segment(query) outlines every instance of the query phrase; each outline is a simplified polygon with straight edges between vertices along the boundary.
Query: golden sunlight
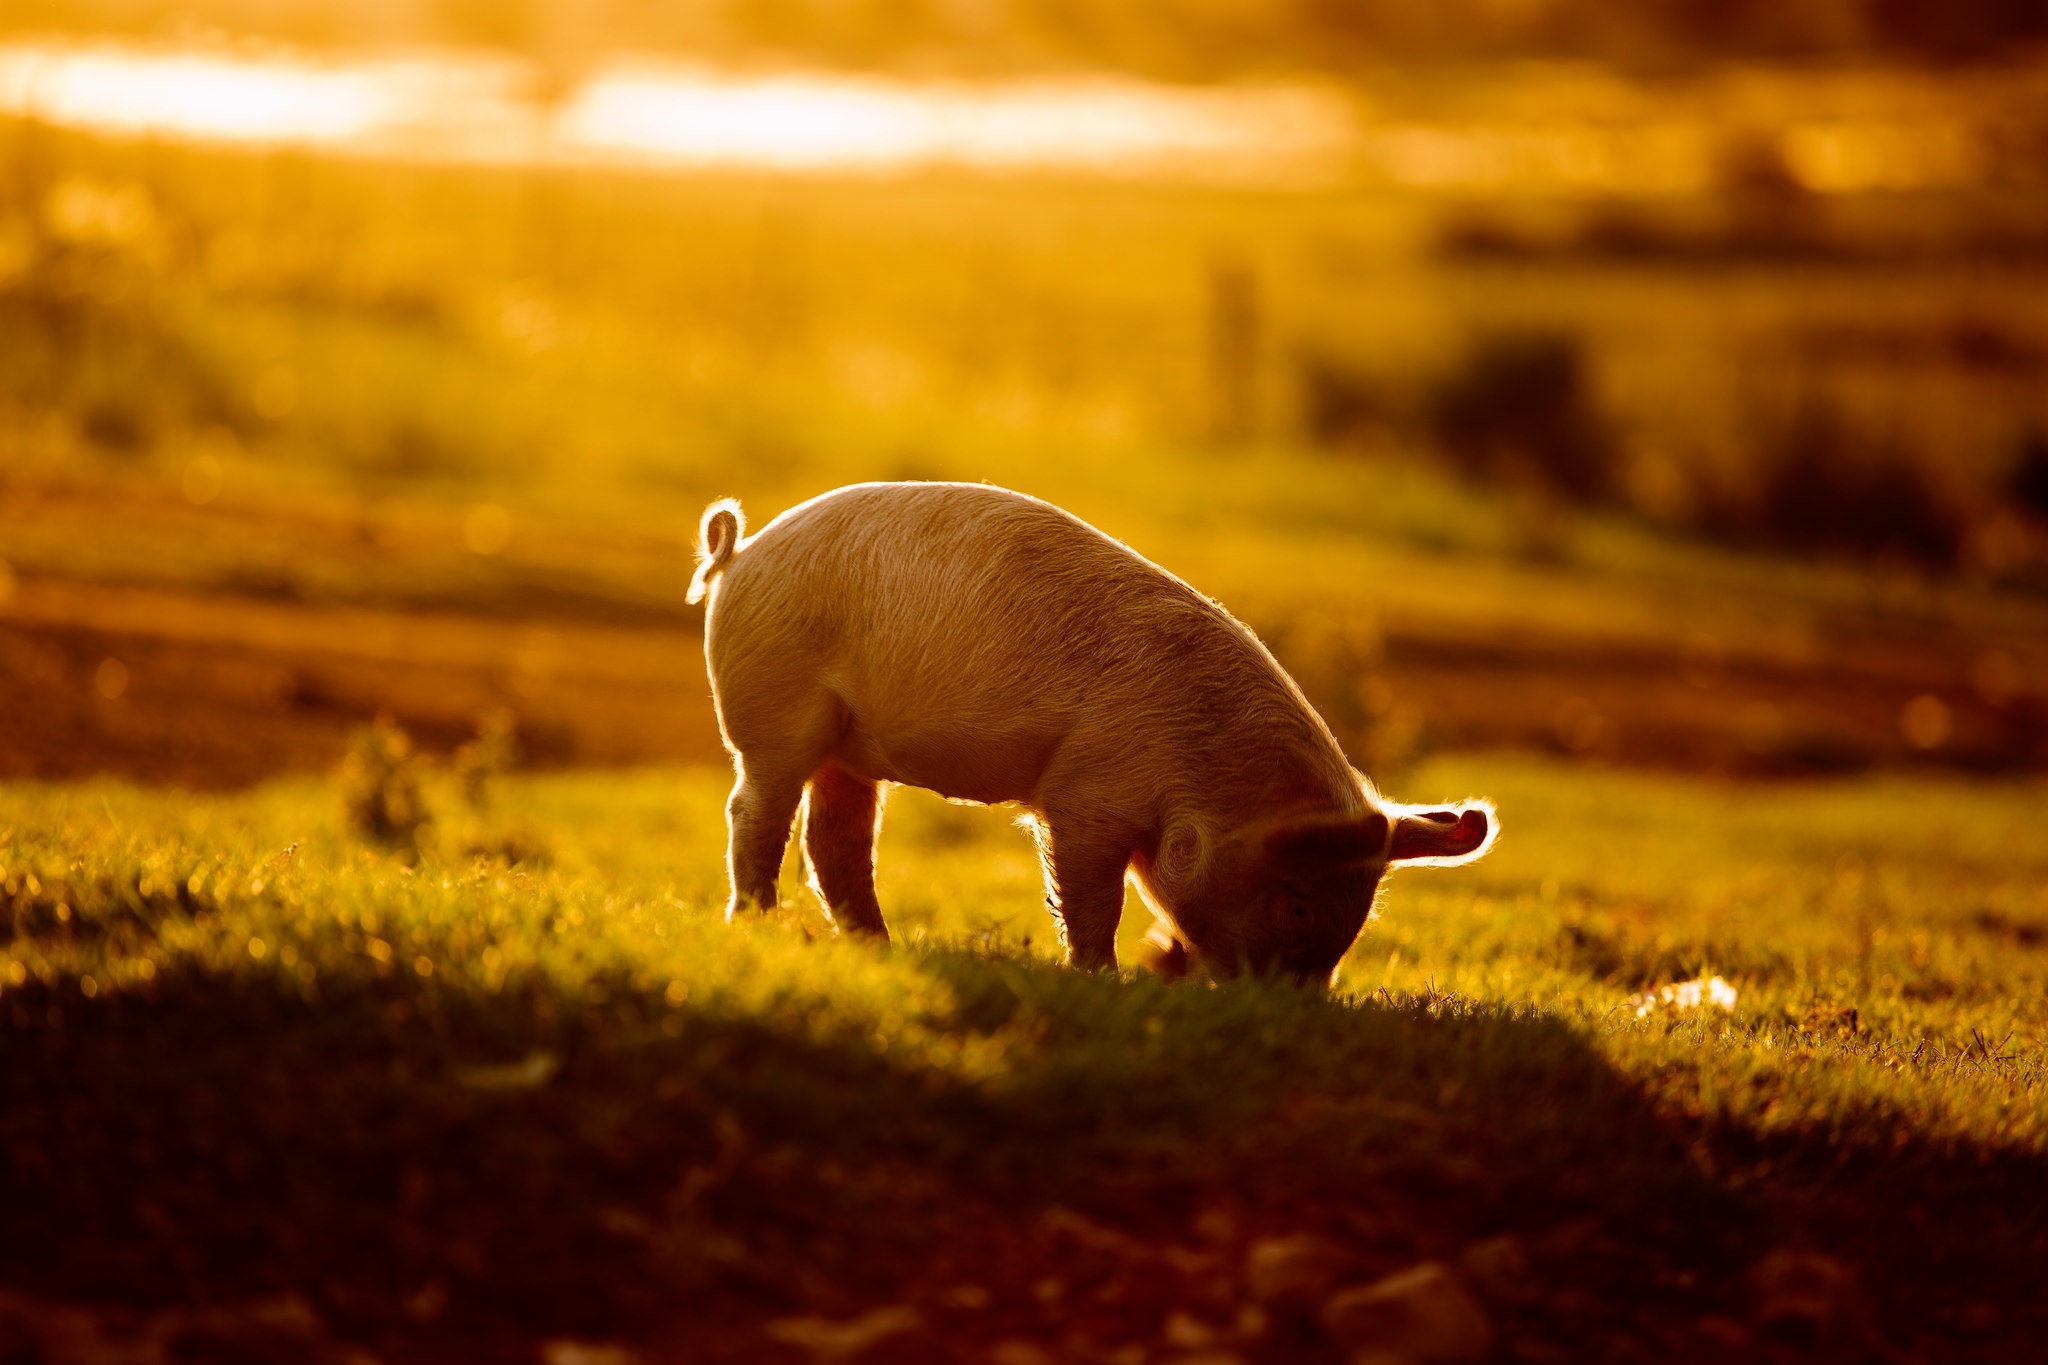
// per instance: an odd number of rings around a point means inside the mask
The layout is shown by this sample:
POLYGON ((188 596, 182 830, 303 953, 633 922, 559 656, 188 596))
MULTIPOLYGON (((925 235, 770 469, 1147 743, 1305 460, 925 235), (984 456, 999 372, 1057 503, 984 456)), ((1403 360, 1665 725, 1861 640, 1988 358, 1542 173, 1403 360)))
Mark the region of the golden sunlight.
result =
MULTIPOLYGON (((741 75, 699 65, 625 60, 600 68, 553 100, 534 69, 512 58, 444 51, 375 58, 318 59, 274 51, 0 45, 0 112, 118 135, 314 148, 411 161, 890 174, 944 166, 990 171, 1056 171, 1254 184, 1355 178, 1426 191, 1694 194, 1713 184, 1729 128, 1708 108, 1704 117, 1521 124, 1375 121, 1358 98, 1313 81, 1182 87, 1130 77, 1042 78, 980 84, 808 71, 741 75)), ((1970 129, 1958 121, 1833 121, 1795 124, 1772 132, 1784 163, 1806 190, 1826 194, 1957 186, 1981 178, 1983 156, 1970 129)))
POLYGON ((1341 150, 1349 139, 1349 106, 1337 96, 1302 86, 1188 92, 1131 81, 1044 81, 989 87, 822 75, 735 77, 693 68, 643 68, 600 75, 566 108, 556 130, 565 147, 689 164, 762 166, 783 169, 892 169, 945 164, 1001 169, 1169 170, 1198 177, 1313 169, 1341 150))
POLYGON ((173 134, 200 139, 279 143, 337 143, 360 137, 391 117, 391 96, 375 68, 327 66, 278 58, 130 51, 108 48, 19 47, 0 51, 0 111, 37 116, 59 124, 122 133, 173 134))
POLYGON ((803 72, 739 77, 700 67, 629 64, 598 71, 555 106, 533 95, 534 74, 510 60, 447 53, 381 60, 317 61, 288 56, 87 47, 0 47, 0 111, 103 132, 270 145, 304 145, 412 160, 644 165, 874 172, 954 165, 994 170, 1052 169, 1265 181, 1329 172, 1353 141, 1352 105, 1318 85, 1274 85, 1191 90, 1123 78, 972 85, 803 72))

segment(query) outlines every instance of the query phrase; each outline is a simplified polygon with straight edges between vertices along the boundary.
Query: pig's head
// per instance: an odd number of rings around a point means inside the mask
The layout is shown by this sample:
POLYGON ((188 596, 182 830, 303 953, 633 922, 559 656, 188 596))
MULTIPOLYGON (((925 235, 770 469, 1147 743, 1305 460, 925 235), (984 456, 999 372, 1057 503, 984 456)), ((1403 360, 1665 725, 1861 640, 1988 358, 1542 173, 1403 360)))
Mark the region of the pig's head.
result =
POLYGON ((1171 974, 1198 963, 1217 975, 1275 974, 1318 986, 1327 984, 1369 916, 1383 875, 1393 866, 1451 866, 1477 860, 1492 846, 1498 828, 1490 803, 1470 801, 1445 806, 1401 807, 1375 802, 1360 815, 1285 818, 1219 839, 1204 839, 1198 830, 1169 828, 1147 889, 1174 928, 1154 941, 1165 951, 1160 966, 1171 974))

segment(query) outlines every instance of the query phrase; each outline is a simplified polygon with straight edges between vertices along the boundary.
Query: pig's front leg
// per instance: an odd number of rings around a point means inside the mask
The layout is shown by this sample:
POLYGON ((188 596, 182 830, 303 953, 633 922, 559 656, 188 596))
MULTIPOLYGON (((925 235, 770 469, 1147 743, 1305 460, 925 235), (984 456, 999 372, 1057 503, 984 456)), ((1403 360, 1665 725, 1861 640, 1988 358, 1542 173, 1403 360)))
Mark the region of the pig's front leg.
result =
POLYGON ((1115 939, 1124 897, 1124 875, 1130 859, 1130 844, 1105 829, 1048 815, 1039 819, 1034 826, 1045 876, 1047 903, 1059 925, 1071 965, 1086 969, 1117 968, 1115 939))

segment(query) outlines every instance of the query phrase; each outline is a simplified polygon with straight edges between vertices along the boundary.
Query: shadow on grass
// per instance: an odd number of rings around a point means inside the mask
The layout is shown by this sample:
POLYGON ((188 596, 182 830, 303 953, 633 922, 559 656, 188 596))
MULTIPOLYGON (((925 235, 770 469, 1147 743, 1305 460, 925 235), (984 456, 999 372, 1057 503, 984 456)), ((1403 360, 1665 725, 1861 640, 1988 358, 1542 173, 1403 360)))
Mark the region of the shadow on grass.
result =
MULTIPOLYGON (((1328 1239, 1359 1281, 1511 1233, 1532 1277, 1491 1306, 1514 1351, 1711 1358, 1758 1330, 1750 1267, 1784 1243, 1828 1252, 1858 1272, 1877 1311, 1821 1309, 1774 1325, 1800 1357, 1853 1359, 1920 1334, 1991 1357, 2043 1336, 2028 1266, 2040 1263, 2048 1166, 2030 1155, 1717 1130, 1662 1115, 1568 1025, 1547 1016, 1430 1003, 1343 1004, 1263 984, 1204 989, 1082 976, 1036 961, 937 951, 911 960, 951 990, 942 1032, 980 1047, 975 1066, 923 1064, 861 1025, 803 1030, 713 1003, 680 1009, 623 979, 569 986, 538 976, 494 991, 367 970, 324 975, 316 1000, 288 973, 168 968, 145 991, 84 997, 74 980, 9 989, 0 1000, 0 1278, 19 1291, 63 1301, 203 1304, 302 1294, 337 1331, 390 1359, 531 1358, 534 1340, 563 1335, 687 1344, 691 1358, 760 1357, 762 1322, 910 1304, 920 1325, 888 1358, 977 1359, 995 1339, 1155 1343, 1168 1312, 1242 1321, 1245 1251, 1260 1238, 1307 1233, 1328 1239)), ((1281 1317, 1240 1347, 1249 1360, 1339 1359, 1308 1317, 1281 1317)))

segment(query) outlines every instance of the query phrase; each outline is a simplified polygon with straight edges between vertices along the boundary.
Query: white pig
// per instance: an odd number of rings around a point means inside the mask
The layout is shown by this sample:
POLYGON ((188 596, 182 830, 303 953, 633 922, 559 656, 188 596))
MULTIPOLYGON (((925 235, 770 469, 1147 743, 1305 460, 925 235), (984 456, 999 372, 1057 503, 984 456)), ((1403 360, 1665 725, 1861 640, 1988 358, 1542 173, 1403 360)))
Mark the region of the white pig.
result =
POLYGON ((814 887, 839 926, 886 940, 872 875, 883 782, 916 785, 960 801, 1021 804, 1037 834, 1049 903, 1073 965, 1112 968, 1127 873, 1160 921, 1154 936, 1173 967, 1199 962, 1218 975, 1250 970, 1326 983, 1369 915, 1382 874, 1393 863, 1459 864, 1483 855, 1497 831, 1487 802, 1409 809, 1388 804, 1347 762, 1331 732, 1258 639, 1219 605, 1116 540, 1046 502, 984 484, 876 483, 843 487, 788 510, 749 538, 738 503, 723 499, 704 513, 690 602, 709 596, 704 643, 718 717, 739 778, 728 801, 730 917, 743 908, 775 905, 777 874, 798 808, 814 887))

